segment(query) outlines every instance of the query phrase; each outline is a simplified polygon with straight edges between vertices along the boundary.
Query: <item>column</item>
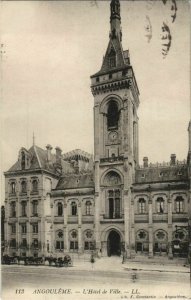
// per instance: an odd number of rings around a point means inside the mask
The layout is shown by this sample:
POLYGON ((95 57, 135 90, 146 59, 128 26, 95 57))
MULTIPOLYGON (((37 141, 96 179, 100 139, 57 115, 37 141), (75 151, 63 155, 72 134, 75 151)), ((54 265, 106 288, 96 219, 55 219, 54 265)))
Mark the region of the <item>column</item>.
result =
POLYGON ((99 180, 99 162, 98 158, 95 162, 95 200, 94 198, 95 206, 95 215, 94 219, 95 231, 95 236, 96 248, 97 252, 101 247, 100 234, 100 197, 99 180))
POLYGON ((19 196, 16 200, 16 215, 17 219, 16 228, 16 242, 18 246, 18 253, 19 257, 21 253, 20 249, 21 237, 20 219, 20 212, 21 210, 20 205, 20 201, 19 196))
POLYGON ((28 218, 26 226, 27 226, 27 245, 28 247, 27 252, 27 256, 30 256, 31 239, 32 233, 31 234, 32 229, 31 226, 32 228, 31 223, 31 206, 32 204, 29 197, 28 202, 28 218))
POLYGON ((135 255, 135 231, 134 216, 134 199, 131 199, 131 257, 134 257, 135 255))
POLYGON ((168 203, 168 244, 169 250, 168 255, 169 259, 172 259, 173 258, 172 247, 172 201, 170 193, 169 192, 168 203))
POLYGON ((81 206, 81 202, 79 202, 78 207, 78 252, 81 253, 82 253, 83 249, 82 251, 82 215, 81 206))
POLYGON ((150 194, 149 201, 149 258, 152 258, 153 256, 153 223, 152 208, 152 199, 150 194))
POLYGON ((65 202, 64 205, 64 250, 67 252, 69 252, 69 248, 68 233, 68 223, 67 225, 68 219, 67 206, 67 202, 65 202))
POLYGON ((51 223, 50 230, 51 234, 50 241, 50 252, 52 255, 55 251, 54 236, 54 216, 53 203, 51 203, 51 223))
POLYGON ((129 212, 130 204, 129 206, 130 196, 131 194, 130 189, 128 190, 124 190, 124 216, 125 232, 125 243, 126 257, 129 258, 130 258, 130 244, 129 227, 129 212))
POLYGON ((6 199, 5 202, 5 217, 4 232, 5 230, 4 235, 5 233, 4 237, 5 241, 4 248, 4 253, 1 254, 8 254, 8 244, 9 240, 8 229, 8 225, 10 214, 10 201, 9 203, 6 199))

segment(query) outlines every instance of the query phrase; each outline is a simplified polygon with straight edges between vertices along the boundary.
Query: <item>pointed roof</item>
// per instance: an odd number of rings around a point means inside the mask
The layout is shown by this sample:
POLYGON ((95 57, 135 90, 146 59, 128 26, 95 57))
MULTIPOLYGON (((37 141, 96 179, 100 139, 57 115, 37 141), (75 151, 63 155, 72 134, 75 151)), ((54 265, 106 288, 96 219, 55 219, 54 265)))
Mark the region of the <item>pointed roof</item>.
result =
POLYGON ((119 0, 112 0, 110 6, 111 11, 110 20, 111 28, 109 37, 110 39, 108 45, 102 64, 100 71, 91 76, 91 78, 99 75, 103 75, 109 72, 125 69, 130 65, 129 59, 129 55, 128 51, 123 51, 121 40, 122 40, 121 25, 120 27, 121 22, 120 11, 120 5, 119 0), (113 58, 113 64, 111 61, 113 58))

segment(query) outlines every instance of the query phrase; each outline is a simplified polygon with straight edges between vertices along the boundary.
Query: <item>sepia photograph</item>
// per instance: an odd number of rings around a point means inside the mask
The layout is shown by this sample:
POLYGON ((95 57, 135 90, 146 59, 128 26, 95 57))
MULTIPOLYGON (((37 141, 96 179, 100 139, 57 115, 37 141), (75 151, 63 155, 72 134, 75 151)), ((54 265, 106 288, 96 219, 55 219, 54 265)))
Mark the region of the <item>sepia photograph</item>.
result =
POLYGON ((70 300, 191 299, 191 114, 190 91, 190 35, 191 13, 190 0, 151 0, 37 1, 2 1, 0 3, 0 126, 1 130, 0 159, 1 221, 1 300, 70 300))

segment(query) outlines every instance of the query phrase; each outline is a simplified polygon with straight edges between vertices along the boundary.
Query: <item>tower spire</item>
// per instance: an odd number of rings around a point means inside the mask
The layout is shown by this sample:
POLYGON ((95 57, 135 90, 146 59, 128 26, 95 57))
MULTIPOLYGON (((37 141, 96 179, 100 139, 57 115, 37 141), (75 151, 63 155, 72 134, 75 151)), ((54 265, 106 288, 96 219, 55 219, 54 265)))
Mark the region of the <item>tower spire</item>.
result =
POLYGON ((111 30, 110 37, 113 38, 119 37, 120 41, 122 40, 121 24, 120 8, 120 4, 119 0, 112 0, 110 4, 110 26, 111 30))
POLYGON ((33 131, 33 146, 35 146, 35 136, 33 131))

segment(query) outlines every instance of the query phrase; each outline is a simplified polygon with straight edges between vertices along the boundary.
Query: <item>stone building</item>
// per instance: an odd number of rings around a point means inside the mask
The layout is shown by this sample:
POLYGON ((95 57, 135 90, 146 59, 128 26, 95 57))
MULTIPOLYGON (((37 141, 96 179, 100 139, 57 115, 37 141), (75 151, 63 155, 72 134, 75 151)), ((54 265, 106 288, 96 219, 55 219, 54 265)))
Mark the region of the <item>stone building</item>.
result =
POLYGON ((94 157, 79 149, 63 154, 59 146, 53 154, 51 145, 47 145, 46 150, 38 147, 34 144, 29 150, 22 148, 19 153, 17 162, 5 173, 6 183, 5 208, 5 252, 11 255, 57 255, 74 252, 83 253, 95 251, 101 256, 119 255, 123 252, 129 258, 142 253, 151 257, 157 254, 163 254, 172 257, 175 252, 185 252, 188 245, 188 215, 190 199, 191 131, 191 122, 188 129, 189 135, 189 144, 188 159, 182 162, 178 161, 173 153, 168 163, 156 164, 149 163, 148 158, 144 157, 142 167, 139 163, 139 143, 138 132, 139 120, 137 115, 139 104, 139 91, 128 51, 124 51, 122 47, 122 39, 120 9, 120 4, 118 0, 112 0, 110 6, 111 11, 110 20, 111 27, 108 46, 99 72, 91 76, 91 89, 94 99, 94 157))

